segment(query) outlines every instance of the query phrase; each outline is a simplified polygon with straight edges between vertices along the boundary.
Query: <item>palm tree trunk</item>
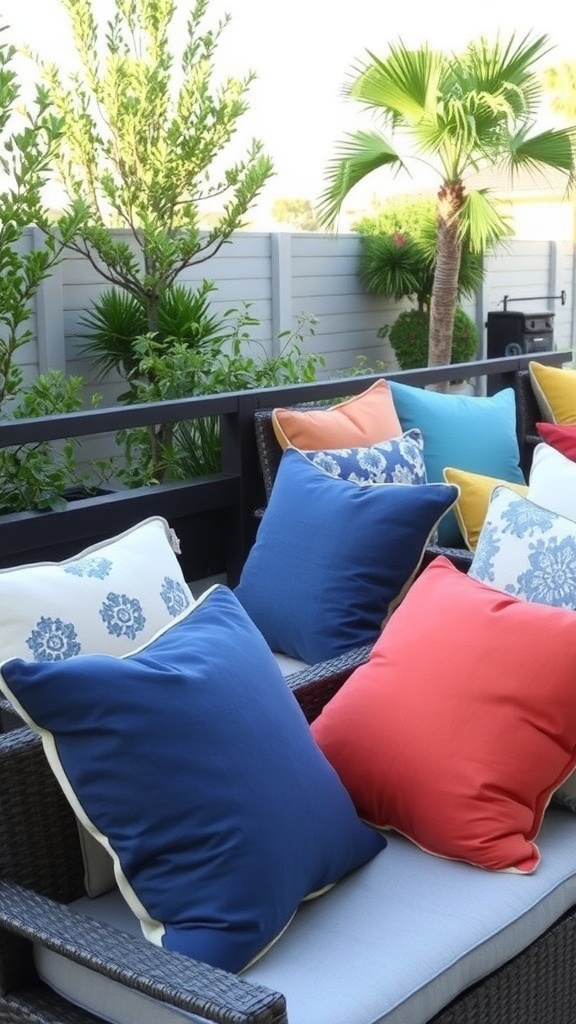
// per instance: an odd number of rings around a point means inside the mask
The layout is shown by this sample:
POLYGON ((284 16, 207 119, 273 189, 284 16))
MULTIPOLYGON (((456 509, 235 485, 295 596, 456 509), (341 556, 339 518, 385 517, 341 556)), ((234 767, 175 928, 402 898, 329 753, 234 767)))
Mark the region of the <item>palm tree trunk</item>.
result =
MULTIPOLYGON (((440 366, 449 365, 451 361, 455 311, 457 306, 458 280, 461 256, 461 243, 458 231, 458 215, 463 202, 463 185, 459 182, 444 184, 438 194, 438 227, 436 261, 431 299, 428 362, 428 366, 440 366)), ((448 382, 433 386, 435 390, 446 391, 448 382)))

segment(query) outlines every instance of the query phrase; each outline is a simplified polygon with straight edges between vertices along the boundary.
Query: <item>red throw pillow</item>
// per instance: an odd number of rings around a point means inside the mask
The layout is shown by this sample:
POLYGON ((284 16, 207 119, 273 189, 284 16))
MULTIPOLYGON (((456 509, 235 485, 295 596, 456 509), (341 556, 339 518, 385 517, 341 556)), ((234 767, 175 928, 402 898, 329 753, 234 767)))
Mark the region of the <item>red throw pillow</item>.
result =
POLYGON ((536 426, 537 431, 542 440, 554 448, 570 460, 576 462, 576 425, 560 425, 543 422, 538 422, 536 426))
POLYGON ((534 871, 540 859, 535 841, 550 795, 570 775, 576 763, 576 616, 573 611, 522 601, 486 586, 458 571, 446 558, 437 558, 416 581, 376 642, 369 661, 357 669, 312 725, 313 734, 350 793, 361 818, 379 827, 396 829, 428 852, 495 870, 534 871))

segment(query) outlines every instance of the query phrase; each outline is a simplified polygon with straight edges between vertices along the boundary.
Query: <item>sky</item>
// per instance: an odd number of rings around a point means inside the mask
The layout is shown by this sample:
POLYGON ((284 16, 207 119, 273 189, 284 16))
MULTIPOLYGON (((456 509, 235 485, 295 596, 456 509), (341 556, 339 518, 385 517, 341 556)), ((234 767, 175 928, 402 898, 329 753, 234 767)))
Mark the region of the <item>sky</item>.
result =
MULTIPOLYGON (((412 0, 411 4, 395 0, 356 0, 350 5, 327 0, 210 0, 207 24, 211 24, 225 11, 232 17, 217 50, 217 64, 222 73, 241 75, 252 69, 257 77, 248 94, 250 110, 240 121, 237 134, 243 146, 254 136, 262 141, 275 166, 276 175, 266 188, 265 199, 269 204, 277 197, 300 196, 315 201, 322 190, 325 168, 343 134, 359 127, 359 107, 341 97, 341 89, 353 65, 365 57, 367 49, 384 56, 389 43, 401 40, 410 46, 427 42, 447 50, 462 48, 468 41, 483 34, 492 40, 499 31, 506 38, 514 31, 521 37, 528 33, 547 34, 553 48, 548 62, 557 63, 564 59, 576 60, 576 37, 567 28, 572 19, 565 0, 481 0, 474 4, 457 4, 456 0, 412 0)), ((59 0, 0 0, 0 23, 10 26, 10 39, 16 43, 26 43, 46 57, 64 64, 71 47, 65 10, 59 0)), ((399 191, 410 185, 406 178, 394 183, 386 172, 377 172, 384 177, 363 187, 399 191)), ((191 6, 190 0, 178 0, 178 16, 182 25, 191 6)), ((111 0, 92 0, 98 15, 111 9, 111 0)), ((411 186, 428 181, 426 175, 416 176, 411 186)))

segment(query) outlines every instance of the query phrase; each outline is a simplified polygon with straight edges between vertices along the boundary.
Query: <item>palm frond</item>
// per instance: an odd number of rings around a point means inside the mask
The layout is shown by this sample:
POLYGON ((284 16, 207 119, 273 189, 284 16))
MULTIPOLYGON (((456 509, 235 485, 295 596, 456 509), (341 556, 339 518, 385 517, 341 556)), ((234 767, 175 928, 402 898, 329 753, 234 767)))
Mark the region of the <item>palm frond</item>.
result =
POLYGON ((374 132, 359 131, 355 133, 348 134, 338 148, 335 156, 328 166, 326 173, 327 187, 320 197, 317 209, 319 221, 322 225, 329 227, 334 224, 346 197, 355 186, 374 170, 387 166, 404 167, 404 163, 394 148, 380 135, 374 132))
POLYGON ((402 233, 398 232, 394 234, 374 235, 366 236, 363 241, 360 263, 360 277, 364 286, 369 293, 393 297, 397 301, 405 297, 423 292, 429 297, 433 280, 433 253, 428 262, 424 259, 422 246, 402 233))
POLYGON ((504 202, 497 199, 486 189, 467 192, 459 217, 460 238, 469 246, 471 253, 482 253, 492 248, 499 242, 512 235, 512 227, 511 218, 507 215, 504 202))
POLYGON ((357 76, 349 86, 348 95, 369 107, 415 124, 424 116, 435 112, 439 84, 442 72, 442 56, 425 46, 414 50, 407 49, 400 45, 392 45, 385 60, 367 50, 371 62, 360 67, 357 76))
POLYGON ((509 149, 508 165, 512 173, 520 168, 543 171, 547 167, 566 172, 567 176, 573 176, 576 169, 576 126, 565 128, 548 130, 534 135, 528 135, 529 128, 524 127, 511 138, 509 149))
POLYGON ((514 33, 505 43, 498 36, 495 42, 489 42, 483 37, 476 42, 470 43, 458 65, 466 79, 466 89, 480 94, 499 95, 505 98, 513 117, 531 117, 537 108, 542 92, 542 85, 536 70, 537 63, 551 50, 548 35, 534 37, 529 33, 519 40, 514 33))

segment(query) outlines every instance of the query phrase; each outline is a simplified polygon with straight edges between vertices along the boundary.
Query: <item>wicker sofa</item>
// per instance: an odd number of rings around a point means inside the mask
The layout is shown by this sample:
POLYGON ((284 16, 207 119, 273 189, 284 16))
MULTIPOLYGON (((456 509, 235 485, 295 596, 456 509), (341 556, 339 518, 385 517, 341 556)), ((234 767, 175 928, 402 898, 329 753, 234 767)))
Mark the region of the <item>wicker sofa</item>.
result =
MULTIPOLYGON (((393 1022, 403 1024, 576 1024, 576 817, 554 808, 544 858, 560 856, 558 875, 541 895, 530 896, 524 909, 516 908, 507 924, 488 915, 482 939, 473 921, 492 903, 497 912, 506 902, 510 878, 434 858, 396 836, 382 855, 383 879, 388 887, 378 904, 367 889, 360 920, 348 914, 364 883, 379 867, 369 864, 321 900, 305 907, 286 936, 290 948, 284 957, 281 938, 274 954, 238 977, 151 945, 121 919, 91 910, 85 894, 82 853, 75 818, 48 765, 39 739, 3 704, 5 730, 0 736, 0 1019, 7 1024, 90 1024, 109 1019, 131 994, 142 1001, 127 1007, 130 1020, 186 1020, 246 1024, 393 1022), (64 983, 64 990, 44 980, 47 960, 64 983), (322 948, 338 948, 340 960, 322 956, 322 948), (396 993, 405 972, 405 996, 396 993), (437 964, 446 963, 447 984, 437 964), (90 988, 90 1001, 82 996, 90 988)), ((370 653, 364 649, 288 676, 287 681, 308 720, 313 721, 351 673, 370 653)), ((533 432, 522 425, 521 438, 533 432)))

